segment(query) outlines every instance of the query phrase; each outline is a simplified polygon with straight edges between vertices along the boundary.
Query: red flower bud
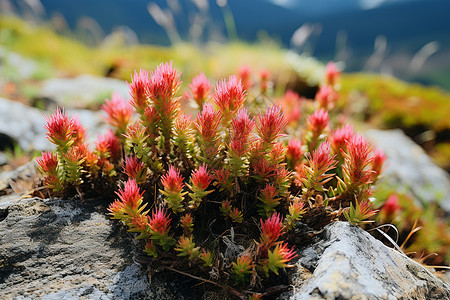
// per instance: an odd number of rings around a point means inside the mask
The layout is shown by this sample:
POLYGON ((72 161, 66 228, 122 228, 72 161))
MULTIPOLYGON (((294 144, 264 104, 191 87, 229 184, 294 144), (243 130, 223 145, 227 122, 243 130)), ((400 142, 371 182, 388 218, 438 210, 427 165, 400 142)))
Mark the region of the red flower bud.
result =
POLYGON ((141 113, 145 111, 145 109, 148 105, 146 91, 147 87, 149 84, 149 75, 148 71, 140 69, 139 74, 134 70, 134 75, 132 78, 132 84, 128 83, 130 90, 130 95, 132 99, 131 103, 133 107, 135 107, 138 112, 141 113))
POLYGON ((399 199, 398 195, 394 194, 391 194, 386 201, 382 209, 386 214, 386 215, 390 216, 394 215, 397 211, 401 210, 402 208, 399 204, 399 199))
MULTIPOLYGON (((180 78, 180 74, 177 74, 177 70, 172 66, 172 62, 163 64, 162 62, 150 75, 149 83, 146 90, 147 94, 151 99, 168 100, 173 97, 176 91, 181 83, 180 78)), ((169 101, 164 101, 167 105, 166 109, 171 109, 169 101)))
POLYGON ((43 173, 52 174, 56 174, 57 172, 58 164, 58 160, 56 155, 51 152, 42 152, 42 156, 37 158, 36 157, 36 161, 40 167, 40 168, 43 173))
POLYGON ((336 66, 334 62, 329 62, 326 67, 325 72, 325 80, 327 85, 334 85, 339 77, 340 75, 340 73, 336 66))
POLYGON ((279 104, 280 104, 285 113, 286 117, 288 123, 295 122, 299 120, 301 116, 301 106, 302 98, 296 93, 291 90, 287 90, 283 97, 279 100, 279 104))
POLYGON ((164 209, 160 207, 160 208, 156 209, 156 211, 153 211, 151 216, 149 216, 149 226, 152 231, 157 234, 163 236, 167 234, 170 228, 170 222, 171 220, 164 209))
POLYGON ((239 69, 239 70, 238 74, 243 86, 243 89, 247 91, 252 87, 253 83, 251 80, 251 70, 249 66, 247 65, 242 65, 239 69))
POLYGON ((211 85, 208 80, 204 74, 205 73, 201 73, 201 74, 197 76, 192 79, 192 84, 189 85, 192 94, 195 101, 200 109, 201 110, 203 106, 203 104, 207 98, 211 89, 211 85))
POLYGON ((133 157, 128 157, 125 159, 125 163, 123 167, 125 174, 130 178, 135 179, 137 183, 144 183, 146 178, 147 172, 147 170, 144 163, 136 157, 132 156, 133 157))
POLYGON ((184 184, 183 183, 184 178, 181 175, 179 170, 178 170, 173 166, 169 166, 169 170, 166 174, 161 177, 161 182, 167 192, 174 193, 179 193, 182 189, 184 184))
POLYGON ((257 130, 260 138, 266 143, 272 143, 278 137, 282 136, 281 132, 287 124, 287 120, 283 112, 281 112, 281 108, 277 105, 273 105, 263 114, 260 112, 258 116, 259 123, 257 126, 257 130))
POLYGON ((240 108, 245 100, 246 94, 245 90, 240 80, 238 80, 236 76, 230 76, 228 82, 223 80, 217 83, 215 91, 213 97, 215 104, 219 107, 221 112, 223 116, 228 116, 232 114, 240 108))
POLYGON ((248 139, 250 134, 253 129, 255 125, 253 119, 250 119, 245 108, 238 111, 236 116, 232 121, 232 134, 230 146, 231 150, 239 157, 243 156, 249 148, 250 143, 248 139))
POLYGON ((320 110, 316 110, 313 114, 308 116, 307 119, 307 127, 317 136, 318 136, 324 131, 327 126, 329 122, 329 118, 327 110, 321 109, 320 110))
POLYGON ((262 233, 261 236, 261 241, 268 244, 268 248, 283 234, 282 232, 283 228, 282 221, 282 215, 281 217, 279 213, 275 213, 265 221, 261 219, 260 220, 262 233))
POLYGON ((288 143, 288 147, 286 155, 292 162, 293 167, 297 166, 300 162, 303 157, 302 142, 299 140, 295 139, 291 139, 288 143))
POLYGON ((97 143, 96 144, 96 148, 100 157, 104 158, 108 156, 107 154, 108 152, 110 156, 112 161, 116 162, 120 159, 122 155, 121 148, 119 140, 114 134, 111 129, 108 129, 104 136, 103 136, 99 138, 97 143))
POLYGON ((63 113, 58 107, 54 114, 49 117, 50 118, 45 117, 47 122, 47 123, 44 127, 48 130, 47 134, 49 141, 57 145, 64 148, 65 147, 70 146, 72 137, 73 131, 73 120, 68 118, 68 115, 63 113))
POLYGON ((321 86, 315 97, 316 100, 319 104, 320 108, 328 109, 332 109, 337 101, 339 96, 338 94, 331 86, 325 85, 326 86, 321 86))
POLYGON ((193 171, 191 176, 191 180, 193 185, 193 188, 197 191, 203 191, 207 189, 212 179, 205 165, 201 165, 198 169, 197 171, 193 171))
POLYGON ((203 139, 206 143, 213 141, 217 134, 217 129, 220 123, 221 116, 219 112, 215 111, 211 104, 205 104, 203 108, 202 112, 197 115, 197 118, 194 124, 203 139))
POLYGON ((128 124, 133 113, 133 107, 126 100, 122 98, 118 92, 116 92, 111 95, 111 100, 105 98, 105 104, 102 105, 102 109, 107 113, 107 122, 118 129, 119 133, 125 132, 128 124))
POLYGON ((332 134, 330 141, 333 151, 336 154, 340 154, 341 152, 346 150, 346 141, 350 141, 352 138, 354 134, 353 126, 351 124, 347 124, 341 128, 335 130, 332 134))

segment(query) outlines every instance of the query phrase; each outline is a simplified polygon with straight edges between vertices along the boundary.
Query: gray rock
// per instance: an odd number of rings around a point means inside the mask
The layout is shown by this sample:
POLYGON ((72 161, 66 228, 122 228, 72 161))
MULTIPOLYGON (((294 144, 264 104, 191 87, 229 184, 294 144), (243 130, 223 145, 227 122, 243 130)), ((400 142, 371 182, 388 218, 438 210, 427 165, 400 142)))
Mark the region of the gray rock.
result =
POLYGON ((429 203, 439 201, 442 208, 448 213, 450 213, 450 176, 443 170, 433 163, 429 156, 425 153, 423 149, 415 143, 400 130, 391 130, 387 131, 377 130, 368 130, 365 134, 369 139, 387 155, 387 165, 383 174, 383 180, 390 185, 408 190, 417 201, 429 203))
POLYGON ((125 99, 129 99, 129 90, 127 84, 122 80, 110 78, 98 77, 91 75, 81 75, 75 78, 55 78, 44 81, 43 85, 38 97, 43 98, 49 98, 54 100, 61 106, 69 108, 85 108, 93 105, 97 105, 103 103, 104 99, 111 97, 112 92, 118 91, 125 99))
POLYGON ((281 295, 278 299, 294 299, 298 300, 305 299, 450 299, 450 286, 439 279, 421 265, 392 249, 387 247, 359 227, 353 226, 346 222, 337 222, 327 225, 317 241, 299 253, 300 258, 293 269, 292 281, 293 289, 281 295))
POLYGON ((27 59, 16 53, 11 52, 0 46, 0 74, 1 79, 5 79, 10 81, 14 81, 26 79, 31 78, 38 71, 38 67, 35 61, 27 59))
POLYGON ((10 201, 0 201, 0 208, 3 212, 0 224, 0 293, 0 299, 183 299, 174 284, 165 282, 157 278, 153 279, 150 286, 146 273, 132 258, 136 254, 131 235, 106 216, 106 210, 100 201, 87 201, 84 205, 76 201, 32 198, 10 201))
MULTIPOLYGON (((9 100, 4 98, 0 98, 0 133, 9 137, 14 141, 19 144, 21 148, 27 151, 34 150, 50 150, 55 148, 46 138, 46 130, 43 126, 46 124, 45 115, 50 116, 53 112, 44 112, 38 109, 24 105, 18 102, 9 100)), ((106 130, 106 124, 100 113, 81 109, 68 110, 69 116, 78 115, 81 123, 86 129, 92 142, 96 137, 96 134, 100 134, 106 130)))

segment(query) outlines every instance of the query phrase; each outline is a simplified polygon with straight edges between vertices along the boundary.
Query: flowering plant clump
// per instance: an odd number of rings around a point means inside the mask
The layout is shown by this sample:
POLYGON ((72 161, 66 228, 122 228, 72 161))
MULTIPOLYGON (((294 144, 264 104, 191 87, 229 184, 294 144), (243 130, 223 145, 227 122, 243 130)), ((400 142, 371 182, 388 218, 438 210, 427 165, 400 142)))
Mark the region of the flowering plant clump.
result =
POLYGON ((259 80, 252 80, 248 67, 242 69, 239 76, 230 76, 228 80, 219 81, 213 89, 204 73, 195 78, 183 98, 179 97, 180 74, 171 63, 164 63, 151 72, 144 70, 136 71, 129 84, 131 100, 126 101, 116 94, 103 107, 112 129, 99 139, 94 150, 90 150, 84 140, 84 130, 79 123, 59 110, 47 120, 48 139, 57 146, 55 153, 45 152, 37 161, 47 188, 56 193, 69 193, 74 189, 81 196, 94 187, 115 186, 117 198, 108 208, 110 217, 121 221, 142 243, 143 251, 153 258, 171 262, 167 268, 222 287, 239 297, 259 297, 264 295, 264 287, 270 287, 275 277, 290 266, 289 262, 297 256, 295 248, 291 243, 294 231, 299 221, 313 228, 320 228, 334 220, 345 219, 355 224, 367 222, 376 213, 371 207, 372 185, 381 173, 384 156, 350 126, 334 128, 339 74, 333 64, 328 67, 323 85, 315 100, 303 99, 290 90, 278 103, 248 110, 244 102, 253 100, 252 105, 258 106, 258 97, 267 97, 270 74, 264 70, 259 80), (181 113, 181 99, 188 98, 199 110, 193 118, 181 113), (297 101, 295 111, 284 108, 286 101, 297 101), (255 90, 259 96, 249 97, 255 90))

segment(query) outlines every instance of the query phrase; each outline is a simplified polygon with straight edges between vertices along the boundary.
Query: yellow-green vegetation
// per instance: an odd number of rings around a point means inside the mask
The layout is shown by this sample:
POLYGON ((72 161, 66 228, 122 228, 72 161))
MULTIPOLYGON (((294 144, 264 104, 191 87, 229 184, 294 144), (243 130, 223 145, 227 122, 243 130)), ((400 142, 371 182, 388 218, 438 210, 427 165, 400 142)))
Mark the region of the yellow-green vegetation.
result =
MULTIPOLYGON (((1 16, 0 21, 0 44, 12 51, 39 61, 50 62, 55 69, 63 71, 65 75, 77 75, 83 73, 89 73, 95 75, 105 75, 112 66, 115 70, 114 76, 126 80, 130 80, 130 75, 135 69, 144 68, 153 68, 162 61, 173 61, 174 65, 183 70, 183 80, 189 81, 200 72, 204 72, 208 77, 220 78, 236 72, 239 67, 245 64, 250 66, 255 73, 264 68, 272 71, 274 76, 284 82, 288 80, 294 73, 285 51, 273 42, 267 41, 262 44, 249 44, 238 42, 227 44, 207 44, 200 48, 188 43, 177 44, 170 47, 164 47, 149 45, 125 46, 117 44, 105 44, 95 48, 91 48, 72 38, 56 34, 46 23, 38 26, 28 24, 19 18, 7 16, 1 16)), ((323 66, 315 60, 309 65, 315 65, 318 69, 323 71, 323 66)))
POLYGON ((370 108, 370 113, 377 125, 388 127, 400 127, 407 128, 418 125, 422 125, 436 131, 450 128, 450 118, 447 117, 450 110, 450 94, 445 92, 438 88, 434 87, 426 87, 416 84, 410 84, 389 76, 382 76, 374 74, 369 74, 357 73, 355 74, 343 74, 341 93, 342 98, 346 99, 355 91, 361 92, 369 100, 370 108))

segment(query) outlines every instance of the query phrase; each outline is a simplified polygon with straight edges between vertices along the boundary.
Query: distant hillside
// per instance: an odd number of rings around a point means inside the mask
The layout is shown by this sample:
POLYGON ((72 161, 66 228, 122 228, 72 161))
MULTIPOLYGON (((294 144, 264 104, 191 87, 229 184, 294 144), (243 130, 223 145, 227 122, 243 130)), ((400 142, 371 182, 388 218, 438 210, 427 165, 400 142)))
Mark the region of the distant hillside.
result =
MULTIPOLYGON (((368 10, 361 10, 361 0, 316 0, 290 1, 295 5, 291 9, 273 4, 274 0, 228 0, 239 38, 251 42, 257 40, 260 32, 264 31, 285 46, 290 47, 291 36, 305 22, 322 24, 322 32, 310 41, 313 55, 323 60, 335 59, 336 49, 336 37, 339 32, 345 32, 347 36, 347 46, 351 52, 347 60, 347 70, 359 70, 363 68, 368 58, 373 52, 373 47, 376 37, 381 35, 387 38, 387 48, 383 56, 392 56, 395 75, 408 79, 419 79, 425 83, 432 82, 431 77, 436 78, 436 73, 446 74, 450 66, 450 61, 446 58, 450 57, 450 22, 448 18, 450 7, 450 0, 418 0, 386 1, 378 7, 368 10), (431 72, 429 77, 422 74, 413 78, 403 77, 408 72, 403 69, 403 74, 395 72, 395 64, 399 61, 394 55, 402 55, 403 63, 402 68, 420 48, 432 41, 438 41, 441 49, 427 61, 427 72, 431 72)), ((147 3, 154 2, 164 10, 169 10, 166 0, 80 0, 72 1, 50 0, 41 0, 49 17, 56 13, 63 14, 71 28, 75 28, 79 19, 85 16, 95 19, 107 35, 118 25, 125 25, 134 30, 141 42, 159 45, 166 45, 170 43, 165 31, 156 23, 147 11, 147 3)), ((224 18, 224 10, 218 6, 216 0, 208 0, 209 10, 203 16, 205 24, 202 40, 212 39, 219 40, 227 34, 224 18)), ((180 6, 178 11, 172 11, 177 28, 182 39, 190 40, 190 30, 194 18, 201 15, 192 0, 178 0, 180 6)), ((9 0, 17 3, 25 0, 9 0)))

